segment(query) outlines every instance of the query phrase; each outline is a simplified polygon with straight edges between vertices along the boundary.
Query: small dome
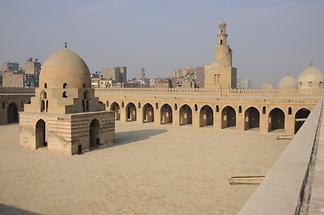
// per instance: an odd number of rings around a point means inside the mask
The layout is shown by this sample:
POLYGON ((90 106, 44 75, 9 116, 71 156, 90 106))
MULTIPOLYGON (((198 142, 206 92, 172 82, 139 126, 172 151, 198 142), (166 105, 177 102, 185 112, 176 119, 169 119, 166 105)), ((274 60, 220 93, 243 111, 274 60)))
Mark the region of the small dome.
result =
POLYGON ((91 88, 90 74, 89 69, 87 65, 80 56, 73 52, 68 48, 64 48, 54 53, 47 59, 42 67, 41 71, 40 76, 39 86, 43 88, 46 82, 46 88, 62 88, 65 83, 68 88, 91 88))
POLYGON ((317 89, 323 87, 323 75, 320 70, 312 66, 310 66, 304 70, 299 74, 297 82, 299 90, 300 89, 317 89))
POLYGON ((279 81, 278 86, 279 89, 296 89, 296 79, 293 77, 289 75, 288 75, 284 77, 279 81))
POLYGON ((271 83, 263 83, 261 87, 263 89, 269 90, 273 89, 273 87, 271 83))

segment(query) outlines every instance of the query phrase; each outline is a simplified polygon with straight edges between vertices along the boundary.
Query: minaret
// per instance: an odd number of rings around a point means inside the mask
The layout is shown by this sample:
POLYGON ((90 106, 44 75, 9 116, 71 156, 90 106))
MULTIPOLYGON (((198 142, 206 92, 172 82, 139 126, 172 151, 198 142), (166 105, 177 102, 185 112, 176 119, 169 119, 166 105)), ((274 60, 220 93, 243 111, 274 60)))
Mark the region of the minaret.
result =
POLYGON ((217 41, 215 57, 216 59, 216 63, 217 63, 221 66, 232 66, 232 52, 229 46, 228 47, 227 39, 228 35, 226 31, 226 23, 223 21, 218 24, 219 30, 217 36, 217 41))
POLYGON ((141 68, 140 77, 141 80, 144 80, 145 78, 145 68, 141 68))

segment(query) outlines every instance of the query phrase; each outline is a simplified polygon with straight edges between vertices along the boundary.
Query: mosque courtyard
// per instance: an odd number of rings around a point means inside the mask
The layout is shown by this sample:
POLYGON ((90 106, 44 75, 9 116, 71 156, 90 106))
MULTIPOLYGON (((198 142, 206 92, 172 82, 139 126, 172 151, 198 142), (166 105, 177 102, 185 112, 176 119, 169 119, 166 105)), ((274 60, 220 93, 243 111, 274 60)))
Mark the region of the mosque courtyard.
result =
POLYGON ((243 175, 265 175, 273 165, 287 145, 290 140, 276 140, 278 133, 262 134, 256 131, 241 132, 229 129, 219 130, 208 128, 195 129, 190 127, 159 126, 150 124, 122 123, 116 122, 116 142, 114 146, 88 152, 82 155, 69 156, 48 152, 43 149, 35 151, 26 149, 19 145, 19 129, 17 124, 6 125, 0 127, 0 214, 11 212, 25 212, 47 214, 185 214, 236 214, 255 190, 258 185, 229 185, 228 180, 229 176, 243 175))

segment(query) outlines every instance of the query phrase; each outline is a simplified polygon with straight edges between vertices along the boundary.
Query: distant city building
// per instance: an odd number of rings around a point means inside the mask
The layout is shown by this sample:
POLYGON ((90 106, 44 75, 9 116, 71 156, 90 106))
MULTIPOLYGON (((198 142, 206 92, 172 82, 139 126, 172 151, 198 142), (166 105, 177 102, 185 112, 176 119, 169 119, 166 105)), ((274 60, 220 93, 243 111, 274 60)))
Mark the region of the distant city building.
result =
POLYGON ((101 83, 102 75, 100 71, 96 71, 96 72, 90 75, 91 83, 91 87, 96 88, 101 87, 101 83))
POLYGON ((150 85, 148 85, 152 88, 170 88, 172 86, 171 83, 171 79, 159 78, 155 78, 157 79, 150 79, 150 85))
POLYGON ((251 81, 248 79, 238 79, 237 88, 242 89, 250 89, 251 87, 251 81))
POLYGON ((29 58, 25 63, 25 70, 24 85, 27 87, 38 87, 39 83, 38 84, 39 77, 41 70, 41 63, 37 61, 39 60, 36 58, 34 61, 33 58, 29 58))
POLYGON ((119 66, 117 67, 111 68, 107 68, 103 69, 102 74, 102 79, 109 80, 111 80, 113 84, 117 84, 118 83, 122 84, 127 82, 127 67, 125 66, 119 66))
POLYGON ((204 67, 188 67, 181 69, 177 69, 172 72, 172 87, 176 87, 195 88, 202 88, 204 87, 205 69, 204 67))

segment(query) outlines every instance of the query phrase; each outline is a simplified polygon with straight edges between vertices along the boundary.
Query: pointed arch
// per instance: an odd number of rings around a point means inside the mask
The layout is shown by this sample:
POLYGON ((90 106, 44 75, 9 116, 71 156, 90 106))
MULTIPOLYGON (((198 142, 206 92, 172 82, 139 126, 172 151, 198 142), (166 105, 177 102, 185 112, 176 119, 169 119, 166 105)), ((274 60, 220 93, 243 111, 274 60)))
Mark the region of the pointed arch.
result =
POLYGON ((186 104, 185 104, 181 106, 179 110, 179 123, 180 127, 182 125, 188 125, 192 124, 192 110, 190 106, 186 104))
POLYGON ((199 116, 200 126, 201 127, 213 125, 214 119, 213 109, 208 105, 204 105, 200 110, 199 116))
POLYGON ((223 128, 232 127, 236 126, 236 112, 234 108, 230 106, 227 106, 222 109, 222 118, 221 127, 223 128))
POLYGON ((244 130, 255 128, 259 128, 260 126, 260 113, 258 109, 254 107, 250 107, 245 111, 244 116, 244 130))
POLYGON ((99 120, 95 119, 93 119, 90 124, 89 129, 89 149, 93 149, 99 146, 100 144, 100 125, 99 120))
POLYGON ((150 103, 146 103, 143 107, 143 123, 155 122, 154 121, 154 111, 153 107, 150 103))
POLYGON ((171 105, 167 104, 163 104, 165 105, 162 105, 160 112, 160 116, 161 116, 160 118, 161 122, 159 123, 163 124, 173 123, 171 122, 173 122, 173 118, 171 105))
POLYGON ((46 124, 44 120, 40 119, 39 119, 36 124, 35 127, 36 149, 42 147, 47 147, 46 134, 46 124))
POLYGON ((136 107, 134 103, 131 102, 127 104, 126 107, 126 120, 127 122, 136 121, 137 117, 137 112, 136 107))
POLYGON ((294 133, 297 133, 299 130, 301 128, 308 117, 310 113, 310 112, 311 111, 306 108, 302 108, 298 110, 295 115, 295 122, 294 133))
POLYGON ((285 123, 285 116, 284 111, 279 108, 274 108, 269 112, 268 119, 268 132, 280 129, 284 129, 285 123))
POLYGON ((114 116, 116 121, 120 120, 120 107, 118 103, 117 102, 113 102, 110 107, 110 110, 114 112, 114 116))

